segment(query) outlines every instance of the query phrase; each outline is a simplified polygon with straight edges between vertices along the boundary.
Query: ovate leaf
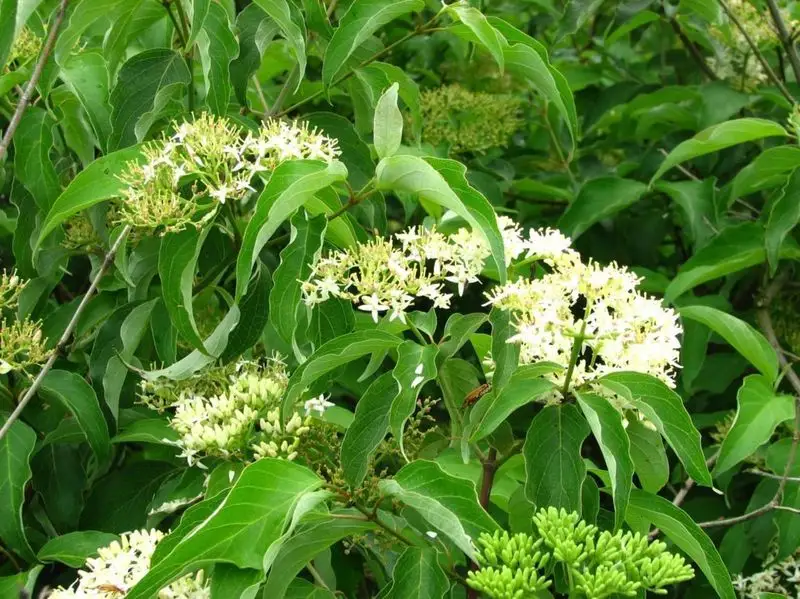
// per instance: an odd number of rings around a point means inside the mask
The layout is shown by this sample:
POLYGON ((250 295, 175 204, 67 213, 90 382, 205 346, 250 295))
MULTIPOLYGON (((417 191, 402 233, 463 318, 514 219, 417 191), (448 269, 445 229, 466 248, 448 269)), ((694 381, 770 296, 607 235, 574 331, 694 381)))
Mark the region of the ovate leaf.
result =
POLYGON ((351 55, 380 28, 387 23, 403 15, 422 10, 424 4, 422 0, 355 0, 342 18, 327 47, 324 57, 322 75, 323 84, 327 87, 331 85, 336 77, 344 67, 351 55))
POLYGON ((44 377, 39 391, 45 398, 57 401, 69 410, 80 426, 85 435, 88 442, 100 463, 104 463, 110 454, 110 437, 107 425, 94 390, 82 377, 73 372, 60 370, 51 370, 44 377))
POLYGON ((373 128, 375 149, 379 158, 385 158, 394 155, 401 145, 403 129, 403 118, 397 105, 399 84, 394 83, 380 96, 375 109, 374 124, 373 128))
POLYGON ((709 538, 685 512, 664 498, 634 488, 631 494, 631 499, 628 510, 629 517, 635 522, 646 521, 657 527, 673 542, 694 561, 706 577, 720 598, 725 599, 736 599, 730 576, 714 544, 709 538))
POLYGON ((605 376, 599 381, 605 386, 624 397, 652 423, 666 440, 683 464, 689 476, 703 486, 712 487, 712 480, 706 464, 700 441, 700 434, 694 426, 680 396, 658 379, 646 374, 634 372, 617 372, 605 376))
POLYGON ((581 454, 581 448, 590 431, 589 427, 577 407, 571 404, 545 406, 534 418, 528 430, 523 450, 526 471, 525 496, 538 508, 555 507, 577 512, 581 512, 581 489, 586 473, 586 469, 581 454))
POLYGON ((796 146, 785 145, 766 149, 749 164, 740 170, 736 175, 730 185, 731 189, 728 199, 729 205, 736 199, 764 189, 776 187, 786 182, 788 174, 800 165, 800 148, 796 146))
MULTIPOLYGON (((25 487, 32 475, 29 461, 36 443, 36 433, 22 421, 16 420, 5 435, 0 441, 0 539, 5 545, 27 561, 35 561, 35 557, 25 533, 22 516, 22 510, 25 499, 25 487)), ((1 421, 7 421, 4 416, 1 421)))
POLYGON ((750 325, 734 316, 712 307, 700 305, 691 305, 680 308, 679 312, 681 316, 701 323, 719 335, 761 372, 770 382, 774 382, 779 373, 779 367, 778 358, 775 351, 765 337, 750 325))
POLYGON ((218 562, 229 563, 241 568, 261 569, 264 555, 271 545, 279 539, 298 499, 320 486, 323 481, 307 468, 285 460, 265 458, 248 466, 237 480, 230 492, 217 509, 165 553, 161 553, 148 572, 127 595, 127 599, 147 599, 185 572, 194 568, 218 562))
POLYGON ((392 578, 391 587, 383 597, 394 599, 442 599, 450 588, 450 583, 447 575, 443 570, 438 561, 438 553, 435 549, 409 546, 405 549, 394 567, 392 578))
POLYGON ((615 528, 619 529, 624 521, 632 485, 632 480, 634 465, 630 452, 630 441, 623 423, 621 414, 607 399, 592 393, 579 393, 577 399, 582 411, 602 452, 611 481, 614 504, 614 512, 615 528))
POLYGON ((656 493, 667 484, 669 477, 669 463, 660 434, 642 423, 638 419, 634 419, 629 422, 626 431, 630 441, 630 452, 641 487, 646 491, 656 493))
POLYGON ((760 374, 746 377, 737 394, 738 407, 734 421, 722 444, 714 471, 715 475, 722 474, 753 454, 758 448, 769 440, 779 424, 794 417, 794 398, 788 395, 775 393, 770 380, 760 374))
POLYGON ((800 219, 800 169, 795 169, 790 176, 786 184, 772 204, 767 221, 765 237, 766 256, 769 263, 771 275, 774 275, 777 270, 782 246, 785 238, 795 227, 800 219))
POLYGON ((575 199, 569 206, 559 221, 559 228, 568 236, 575 239, 596 222, 609 217, 638 201, 647 190, 647 185, 637 181, 615 177, 602 177, 585 183, 575 199))
POLYGON ((70 56, 61 67, 60 76, 79 100, 85 111, 100 148, 104 150, 111 133, 111 114, 108 66, 102 54, 98 51, 85 51, 70 56))
POLYGON ((306 67, 306 59, 305 32, 302 19, 298 14, 295 20, 296 8, 285 0, 256 0, 256 4, 263 9, 276 24, 284 37, 287 41, 295 58, 297 66, 297 78, 293 91, 296 91, 303 79, 306 67))
POLYGON ((230 64, 238 56, 239 46, 236 38, 231 29, 227 13, 221 4, 210 2, 208 8, 208 13, 203 22, 202 30, 198 38, 198 44, 206 86, 206 104, 211 112, 218 115, 222 115, 226 113, 232 90, 230 64))
POLYGON ((773 121, 755 118, 743 118, 724 122, 710 127, 695 135, 692 139, 682 142, 667 155, 651 180, 651 184, 658 179, 671 168, 688 160, 724 149, 731 146, 772 136, 787 136, 786 132, 782 126, 773 121))

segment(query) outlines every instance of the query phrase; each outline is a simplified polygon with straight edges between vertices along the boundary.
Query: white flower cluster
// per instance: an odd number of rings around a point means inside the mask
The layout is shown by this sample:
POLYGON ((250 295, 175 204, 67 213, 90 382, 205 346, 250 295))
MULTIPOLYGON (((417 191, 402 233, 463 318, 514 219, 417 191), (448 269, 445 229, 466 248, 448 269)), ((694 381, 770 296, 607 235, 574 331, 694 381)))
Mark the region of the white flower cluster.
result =
POLYGON ((800 563, 796 554, 764 570, 745 577, 740 574, 733 579, 733 585, 741 599, 759 599, 766 593, 774 593, 792 599, 800 599, 800 563))
MULTIPOLYGON (((304 302, 310 306, 323 302, 333 296, 357 303, 360 310, 370 312, 376 323, 381 313, 389 313, 390 320, 405 322, 406 311, 419 299, 423 298, 432 302, 434 308, 449 308, 453 294, 446 292, 445 282, 455 284, 460 296, 468 284, 476 282, 490 253, 488 245, 480 234, 463 228, 448 236, 433 229, 413 227, 395 235, 392 240, 376 239, 353 248, 335 252, 318 260, 308 281, 303 284, 304 302)), ((527 260, 547 258, 559 254, 569 247, 569 240, 557 231, 531 229, 526 238, 517 224, 505 217, 500 217, 498 221, 504 242, 507 265, 522 257, 527 260)))
POLYGON ((310 159, 332 162, 340 153, 336 142, 303 123, 271 120, 262 125, 258 132, 244 134, 240 128, 223 118, 203 113, 197 120, 177 124, 175 133, 144 147, 144 163, 132 162, 120 179, 126 184, 120 209, 120 220, 140 229, 151 230, 161 227, 163 231, 178 231, 192 224, 197 225, 212 217, 221 203, 240 200, 253 190, 250 182, 257 174, 272 170, 285 160, 310 159), (204 213, 204 217, 197 222, 194 217, 204 213))
POLYGON ((488 295, 490 305, 511 312, 516 333, 508 342, 520 344, 520 362, 550 361, 565 367, 562 371, 549 375, 555 384, 563 388, 574 349, 578 356, 569 382, 571 388, 577 388, 613 371, 630 370, 651 374, 673 387, 674 370, 678 367, 681 329, 676 312, 662 306, 659 300, 645 296, 636 290, 640 279, 628 270, 613 263, 605 267, 593 262, 583 263, 576 252, 567 249, 558 257, 545 259, 551 270, 538 279, 528 280, 520 279, 496 288, 488 295))
MULTIPOLYGON (((98 557, 88 559, 83 570, 78 570, 78 579, 68 588, 57 588, 48 595, 49 599, 117 599, 125 595, 149 570, 151 558, 158 542, 166 535, 154 529, 136 531, 122 534, 120 540, 98 550, 98 557)), ((157 595, 158 599, 209 599, 211 590, 210 585, 202 570, 194 574, 188 574, 161 590, 157 595)))

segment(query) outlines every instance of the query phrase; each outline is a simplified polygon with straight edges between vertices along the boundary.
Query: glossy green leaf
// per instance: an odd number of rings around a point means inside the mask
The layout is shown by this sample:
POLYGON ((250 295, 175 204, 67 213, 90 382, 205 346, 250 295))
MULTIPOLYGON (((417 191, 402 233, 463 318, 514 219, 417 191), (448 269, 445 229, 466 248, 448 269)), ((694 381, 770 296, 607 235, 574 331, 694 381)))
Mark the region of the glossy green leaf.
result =
POLYGON ((124 63, 117 76, 117 81, 110 95, 112 132, 108 142, 108 148, 112 150, 132 145, 143 139, 148 133, 153 123, 171 112, 173 103, 177 98, 181 98, 186 87, 191 81, 190 73, 183 58, 178 52, 164 48, 154 48, 135 55, 124 63))
POLYGON ((22 510, 25 499, 25 488, 32 475, 29 463, 36 441, 36 433, 22 421, 16 420, 5 435, 0 441, 0 539, 5 545, 27 561, 35 561, 35 556, 26 536, 22 515, 22 510))
POLYGON ((125 0, 80 0, 69 14, 64 25, 57 38, 53 53, 56 61, 60 65, 65 63, 70 53, 76 50, 80 43, 80 36, 94 24, 109 15, 118 15, 125 10, 126 5, 130 3, 125 0))
POLYGON ((409 546, 403 551, 394 567, 392 578, 391 587, 383 597, 395 599, 442 599, 450 589, 450 581, 438 561, 438 553, 435 549, 409 546))
POLYGON ((382 493, 387 496, 396 498, 415 510, 435 529, 445 535, 470 557, 474 557, 474 548, 470 539, 476 537, 482 532, 492 532, 498 528, 494 521, 479 504, 475 486, 472 482, 449 475, 435 462, 418 459, 406 465, 391 479, 381 480, 379 484, 382 493))
POLYGON ((779 371, 779 366, 777 354, 765 337, 750 325, 736 317, 709 306, 697 305, 690 305, 678 309, 681 317, 700 322, 719 335, 760 371, 770 382, 776 381, 779 371))
POLYGON ((403 132, 403 117, 397 105, 399 84, 394 83, 383 93, 376 104, 373 129, 374 133, 374 145, 379 158, 386 158, 395 154, 401 145, 403 132))
POLYGON ((59 562, 74 568, 81 568, 89 557, 96 557, 98 548, 104 547, 120 539, 117 535, 105 532, 89 531, 76 531, 59 536, 49 540, 39 551, 37 555, 38 560, 44 562, 59 562))
POLYGON ((422 10, 424 3, 420 0, 356 0, 341 19, 326 49, 323 64, 322 76, 323 84, 327 87, 333 84, 335 80, 357 48, 363 44, 379 29, 384 25, 401 16, 422 10))
POLYGON ((794 400, 791 396, 775 393, 769 379, 761 375, 747 376, 737 394, 738 408, 732 425, 722 444, 714 471, 716 477, 732 468, 753 454, 762 445, 770 439, 778 425, 793 418, 795 409, 794 400))
POLYGON ((525 487, 525 495, 537 508, 554 507, 577 512, 581 512, 581 487, 586 474, 586 468, 581 455, 581 448, 590 431, 585 419, 576 406, 571 404, 545 406, 534 418, 528 430, 522 452, 524 457, 526 474, 525 487))
POLYGON ((665 158, 651 180, 651 184, 659 178, 670 169, 686 161, 742 143, 774 136, 787 136, 786 132, 782 126, 775 122, 756 118, 743 118, 728 121, 714 125, 702 131, 689 140, 683 142, 673 149, 665 158))
POLYGON ((123 443, 127 442, 136 443, 173 444, 178 441, 178 436, 174 429, 170 427, 166 418, 144 418, 146 419, 136 420, 126 426, 116 435, 111 439, 112 443, 123 443))
POLYGON ((82 377, 73 372, 58 370, 51 370, 46 374, 41 383, 40 392, 47 399, 57 401, 69 410, 77 421, 84 433, 89 444, 100 463, 104 463, 110 454, 110 438, 107 425, 94 390, 82 377))
POLYGON ((338 161, 328 164, 318 161, 296 160, 284 162, 275 169, 263 191, 258 198, 255 210, 246 227, 236 266, 236 297, 241 298, 246 292, 253 267, 261 250, 281 224, 316 193, 334 183, 346 179, 347 171, 344 165, 338 161))
POLYGON ((203 22, 202 30, 198 36, 198 44, 206 86, 206 104, 211 112, 218 115, 226 114, 232 90, 230 64, 239 54, 239 45, 228 20, 228 14, 221 4, 214 2, 209 2, 208 13, 203 22))
POLYGON ((646 374, 634 372, 618 372, 607 375, 599 380, 602 384, 626 399, 653 424, 675 452, 691 478, 701 485, 711 487, 712 482, 701 446, 700 435, 694 426, 680 396, 658 379, 646 374))
POLYGON ((725 599, 736 599, 730 576, 714 544, 703 531, 694 522, 689 515, 666 499, 634 488, 631 494, 631 498, 628 510, 629 519, 650 522, 657 527, 676 545, 691 558, 704 574, 720 598, 725 599))
POLYGON ((578 403, 602 452, 611 481, 614 506, 614 515, 615 529, 619 529, 624 521, 631 490, 634 465, 630 451, 630 441, 620 413, 607 399, 591 393, 577 393, 578 403))
POLYGON ((141 149, 138 145, 111 153, 96 160, 76 176, 53 203, 43 223, 36 244, 37 249, 47 236, 70 217, 96 204, 119 196, 125 184, 117 177, 127 169, 129 162, 138 162, 142 160, 141 149))
POLYGON ((228 495, 217 509, 177 543, 170 547, 168 552, 161 553, 148 572, 127 595, 128 599, 146 599, 190 569, 216 562, 226 562, 242 568, 260 569, 265 552, 279 539, 287 522, 291 517, 296 502, 304 495, 319 487, 323 481, 307 468, 284 460, 264 458, 245 468, 228 495))
POLYGON ((773 277, 777 270, 782 247, 785 239, 796 226, 800 218, 800 169, 796 169, 790 175, 786 184, 774 200, 770 209, 766 226, 765 239, 766 254, 773 277))
POLYGON ((647 185, 637 181, 615 177, 604 177, 588 181, 582 187, 576 198, 569 205, 559 221, 559 228, 568 236, 575 239, 594 224, 637 202, 647 190, 647 185))

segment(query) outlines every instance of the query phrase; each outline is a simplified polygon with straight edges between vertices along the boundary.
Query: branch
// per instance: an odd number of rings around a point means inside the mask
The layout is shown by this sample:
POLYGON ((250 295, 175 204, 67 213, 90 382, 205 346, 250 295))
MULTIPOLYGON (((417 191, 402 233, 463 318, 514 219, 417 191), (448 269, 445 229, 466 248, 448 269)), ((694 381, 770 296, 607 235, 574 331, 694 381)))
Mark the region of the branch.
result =
POLYGON ((791 105, 795 103, 794 99, 783 83, 777 76, 760 51, 756 43, 754 42, 745 28, 724 0, 717 0, 723 9, 728 17, 740 31, 754 54, 764 69, 768 76, 791 105))
MULTIPOLYGON (((490 447, 486 457, 482 462, 482 469, 483 473, 480 491, 479 502, 484 510, 488 510, 492 488, 496 472, 498 468, 497 459, 497 451, 494 447, 490 447)), ((470 599, 477 599, 479 595, 476 589, 468 588, 467 597, 470 599)), ((479 569, 479 565, 473 562, 470 566, 470 570, 474 571, 479 569)))
POLYGON ((779 10, 775 0, 767 0, 767 4, 781 42, 786 51, 795 76, 795 80, 800 84, 800 58, 797 53, 794 43, 779 10))
POLYGON ((1 441, 40 387, 45 376, 52 368, 57 358, 65 349, 77 325, 79 320, 96 290, 102 278, 114 260, 115 255, 130 231, 129 224, 121 232, 109 250, 88 289, 51 354, 14 410, 0 429, 0 439, 1 441))
POLYGON ((718 78, 705 61, 705 59, 693 42, 686 36, 676 19, 674 17, 669 19, 670 24, 683 45, 689 52, 693 59, 707 78, 713 81, 719 80, 718 78))
POLYGON ((16 130, 22 118, 24 112, 31 99, 56 40, 57 34, 64 17, 68 0, 61 0, 56 17, 51 26, 47 38, 35 67, 6 130, 0 145, 0 162, 4 159, 16 130))

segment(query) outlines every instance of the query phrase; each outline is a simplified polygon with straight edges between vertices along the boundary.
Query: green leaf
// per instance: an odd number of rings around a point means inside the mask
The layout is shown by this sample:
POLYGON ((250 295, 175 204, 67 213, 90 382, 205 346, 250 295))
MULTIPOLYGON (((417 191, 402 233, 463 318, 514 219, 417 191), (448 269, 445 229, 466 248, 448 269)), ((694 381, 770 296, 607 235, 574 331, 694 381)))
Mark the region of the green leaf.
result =
POLYGON ((259 264, 253 283, 239 304, 241 315, 236 324, 229 333, 228 341, 220 358, 223 362, 228 362, 238 357, 254 346, 260 339, 268 321, 269 315, 269 301, 272 282, 271 274, 263 264, 259 264))
POLYGON ((258 69, 261 63, 263 51, 278 31, 278 27, 257 4, 248 4, 236 17, 235 31, 238 33, 239 52, 238 56, 230 65, 232 85, 237 99, 242 106, 247 105, 247 91, 253 75, 258 69))
POLYGON ((357 519, 361 513, 353 511, 335 515, 321 514, 311 517, 284 543, 270 569, 264 589, 263 596, 273 599, 282 599, 293 580, 305 566, 326 549, 345 538, 355 535, 362 535, 376 528, 371 521, 357 519), (344 514, 354 517, 349 519, 335 517, 344 514))
POLYGON ((221 4, 210 2, 208 8, 209 12, 203 22, 202 30, 197 38, 206 86, 206 104, 211 112, 218 115, 226 114, 232 90, 230 64, 239 55, 239 45, 228 21, 228 14, 221 4))
POLYGON ((174 429, 170 426, 165 418, 144 418, 146 419, 136 420, 123 428, 117 435, 112 438, 112 443, 123 443, 128 442, 135 443, 172 444, 178 440, 178 436, 174 429))
POLYGON ((623 209, 637 202, 647 191, 647 185, 637 181, 615 177, 603 177, 585 182, 574 201, 569 205, 559 221, 558 226, 568 236, 575 239, 595 223, 611 216, 623 209))
POLYGON ((185 45, 186 48, 191 48, 201 35, 203 31, 208 18, 212 3, 211 0, 191 0, 187 3, 190 10, 189 15, 189 35, 185 45))
POLYGON ((690 139, 681 143, 668 154, 650 181, 651 185, 671 168, 688 160, 724 149, 731 146, 772 136, 787 136, 786 130, 776 122, 757 118, 743 118, 728 121, 714 125, 700 132, 690 139))
POLYGON ((63 65, 67 60, 71 51, 78 45, 82 34, 100 19, 106 18, 110 15, 118 15, 125 10, 125 6, 130 3, 125 0, 82 0, 76 4, 63 28, 59 33, 53 52, 56 63, 63 65))
POLYGON ((15 152, 14 169, 18 181, 22 183, 32 196, 42 212, 47 212, 53 205, 61 190, 59 179, 50 155, 54 144, 53 129, 56 123, 53 118, 43 109, 35 106, 29 108, 23 115, 13 139, 15 152))
POLYGON ((54 202, 43 223, 35 246, 37 250, 45 238, 54 230, 72 216, 96 204, 119 196, 126 185, 117 177, 125 171, 129 162, 140 162, 142 158, 140 146, 134 146, 111 153, 96 160, 76 176, 54 202))
POLYGON ((520 366, 512 375, 500 391, 488 396, 473 407, 471 418, 474 423, 470 441, 477 442, 493 432, 517 409, 534 401, 554 388, 553 383, 541 377, 561 369, 561 367, 555 364, 545 362, 520 366))
POLYGON ((419 12, 424 8, 423 0, 356 0, 341 19, 325 51, 322 73, 322 81, 326 88, 335 83, 335 78, 345 66, 352 54, 374 34, 382 26, 399 17, 412 12, 419 12))
POLYGON ((637 419, 629 421, 626 431, 630 442, 630 454, 633 461, 636 473, 642 488, 646 491, 657 494, 668 482, 670 470, 668 460, 660 434, 656 431, 646 426, 637 419))
MULTIPOLYGON (((399 85, 399 96, 409 111, 410 113, 410 126, 412 134, 415 140, 419 140, 421 135, 422 121, 420 102, 421 97, 419 87, 412 77, 399 67, 394 65, 382 62, 374 62, 359 70, 362 72, 380 72, 388 81, 399 85)), ((339 139, 340 143, 341 148, 341 139, 339 139)))
POLYGON ((392 373, 399 386, 398 393, 391 406, 390 425, 390 430, 400 446, 400 450, 404 453, 403 436, 404 427, 407 420, 414 412, 417 398, 426 382, 437 377, 436 359, 438 352, 438 347, 434 345, 428 345, 422 346, 413 341, 405 341, 397 349, 397 362, 392 373))
POLYGON ((634 522, 647 521, 659 528, 667 537, 693 560, 704 574, 720 598, 725 599, 737 599, 727 570, 713 543, 709 538, 685 512, 664 498, 633 488, 627 517, 634 522))
POLYGON ((236 264, 236 299, 240 299, 246 292, 253 266, 258 258, 258 254, 281 224, 316 193, 336 182, 345 180, 347 171, 344 165, 337 161, 327 164, 320 161, 302 160, 294 160, 282 163, 273 172, 267 184, 257 200, 255 210, 246 228, 236 264))
POLYGON ((509 380, 513 373, 518 367, 520 348, 519 344, 507 342, 515 332, 510 312, 505 310, 493 309, 490 313, 489 317, 492 329, 491 338, 491 355, 495 365, 492 381, 494 392, 499 393, 509 380))
POLYGON ((504 247, 493 208, 482 194, 468 184, 466 176, 466 167, 457 161, 431 157, 420 158, 408 155, 396 155, 381 160, 376 169, 376 181, 378 190, 417 194, 422 199, 439 205, 453 212, 468 222, 473 230, 480 232, 488 243, 498 272, 500 283, 505 282, 506 273, 505 268, 504 247))
POLYGON ((196 325, 193 310, 193 287, 198 260, 204 243, 210 228, 202 230, 192 227, 176 233, 167 234, 162 241, 158 261, 158 271, 161 282, 162 297, 173 325, 177 331, 192 347, 205 353, 203 342, 196 325))
POLYGON ((292 91, 296 91, 303 80, 306 68, 306 59, 305 30, 302 18, 298 15, 296 20, 291 12, 298 10, 286 0, 255 0, 256 4, 263 9, 278 26, 282 34, 289 44, 297 64, 297 80, 292 91))
POLYGON ((507 43, 504 37, 497 31, 480 11, 473 7, 461 4, 451 4, 444 9, 452 15, 455 15, 462 23, 468 27, 479 41, 492 56, 497 63, 502 74, 504 68, 504 51, 507 43))
POLYGON ((782 247, 786 236, 790 234, 800 220, 800 168, 792 172, 786 184, 773 202, 770 210, 766 227, 765 240, 766 254, 772 276, 776 273, 782 247))
POLYGON ((0 577, 0 596, 12 598, 22 598, 30 596, 32 597, 37 583, 38 576, 44 567, 40 564, 27 571, 20 572, 12 576, 8 576, 0 577))
POLYGON ((345 433, 340 452, 340 459, 345 480, 352 488, 357 488, 363 481, 367 473, 371 456, 388 433, 392 404, 399 392, 399 385, 391 373, 387 372, 377 377, 363 393, 356 405, 354 420, 345 433))
POLYGON ((630 441, 622 421, 622 415, 607 399, 591 393, 581 393, 576 395, 581 409, 602 452, 611 481, 614 506, 615 529, 619 529, 624 521, 631 490, 634 465, 630 452, 630 441))
POLYGON ((11 49, 15 39, 15 30, 17 10, 17 0, 0 0, 0 12, 5 16, 0 21, 0 65, 5 66, 11 49))
POLYGON ((261 569, 264 555, 272 544, 280 538, 297 502, 301 497, 322 485, 323 480, 306 468, 285 460, 265 458, 250 465, 244 470, 223 502, 212 514, 192 529, 191 533, 185 536, 156 559, 148 572, 127 595, 127 599, 148 599, 169 583, 191 569, 218 562, 230 563, 240 568, 261 569))
POLYGON ((285 595, 286 599, 336 599, 336 595, 332 591, 316 585, 302 578, 296 578, 291 584, 285 595))
POLYGON ((105 463, 110 454, 110 438, 107 425, 94 390, 82 377, 75 373, 61 370, 51 370, 43 377, 40 389, 42 396, 48 399, 57 401, 69 410, 80 426, 92 450, 100 463, 105 463))
POLYGON ((722 232, 683 264, 665 292, 665 299, 672 301, 687 291, 703 283, 765 262, 764 229, 756 222, 746 222, 741 224, 725 228, 722 232))
POLYGON ((787 145, 769 148, 760 153, 753 161, 738 172, 730 184, 731 189, 728 198, 728 205, 734 202, 737 198, 784 184, 789 173, 797 168, 800 163, 800 147, 787 145))
POLYGON ((284 416, 290 415, 302 393, 315 381, 332 370, 367 355, 397 348, 404 341, 400 338, 377 329, 357 331, 338 337, 324 344, 305 362, 294 372, 290 378, 282 406, 282 412, 284 416))
POLYGON ((474 558, 474 549, 471 538, 476 538, 482 532, 492 532, 498 528, 495 522, 479 504, 474 482, 448 475, 437 463, 425 460, 416 460, 404 466, 392 479, 380 480, 379 487, 384 495, 396 498, 415 510, 433 527, 443 533, 470 557, 474 558))
POLYGON ((709 178, 701 181, 660 181, 656 183, 655 189, 668 195, 681 209, 685 218, 685 223, 695 248, 703 246, 714 234, 714 224, 716 220, 715 209, 715 178, 709 178))
POLYGON ((633 16, 607 36, 603 45, 607 48, 625 37, 634 30, 640 27, 660 19, 660 16, 655 12, 647 10, 642 10, 633 14, 633 16))
POLYGON ((99 51, 88 50, 71 56, 61 66, 60 77, 79 100, 84 109, 97 141, 101 149, 105 150, 107 142, 111 134, 111 114, 108 66, 104 57, 99 51))
POLYGON ((792 396, 775 393, 770 380, 760 374, 746 377, 737 394, 738 407, 734 421, 720 448, 720 453, 714 471, 715 477, 732 468, 753 454, 758 448, 769 440, 779 424, 793 418, 795 409, 792 396))
POLYGON ((304 211, 300 209, 291 220, 291 234, 290 241, 280 254, 281 261, 273 276, 273 289, 269 297, 269 319, 274 328, 287 344, 294 346, 298 323, 306 320, 305 315, 300 313, 309 311, 302 299, 301 285, 303 281, 307 281, 311 274, 312 266, 322 247, 327 223, 325 216, 308 217, 304 211))
MULTIPOLYGON (((26 536, 23 522, 22 511, 25 500, 25 487, 32 475, 29 462, 36 443, 36 433, 22 421, 17 420, 12 425, 4 437, 0 441, 0 538, 5 546, 27 561, 35 561, 35 556, 26 536)), ((2 421, 6 421, 5 416, 2 421)))
POLYGON ((468 340, 470 336, 474 333, 488 320, 488 315, 481 313, 475 313, 465 314, 455 313, 447 319, 441 341, 439 344, 439 360, 442 361, 455 355, 468 340))
POLYGON ((59 562, 74 568, 81 568, 89 557, 96 557, 98 548, 107 546, 120 539, 117 535, 105 532, 89 531, 76 531, 59 536, 49 540, 39 551, 37 555, 38 560, 44 562, 59 562))
POLYGON ((577 407, 571 404, 546 406, 535 416, 528 429, 522 452, 524 457, 526 474, 525 487, 525 496, 538 508, 553 506, 580 513, 581 509, 581 488, 587 471, 581 455, 581 448, 590 431, 589 427, 577 407))
POLYGON ((443 570, 438 561, 438 553, 435 549, 409 546, 403 551, 394 567, 392 578, 391 587, 387 593, 380 596, 389 599, 442 599, 450 588, 450 583, 447 575, 443 570))
POLYGON ((261 570, 248 568, 243 569, 224 563, 214 565, 213 575, 210 582, 211 586, 211 599, 254 599, 264 579, 264 575, 261 570))
POLYGON ((383 159, 394 155, 401 146, 403 130, 403 117, 397 105, 399 84, 394 82, 381 96, 376 104, 373 129, 375 149, 379 158, 383 159))
POLYGON ((775 351, 765 337, 750 325, 734 316, 709 306, 697 305, 691 305, 679 308, 679 312, 682 317, 702 323, 720 336, 752 364, 771 382, 775 381, 779 373, 779 367, 778 358, 775 351))
POLYGON ((154 48, 135 55, 123 64, 117 76, 117 81, 110 95, 112 131, 107 147, 112 150, 132 145, 144 138, 155 121, 169 111, 170 101, 183 92, 185 87, 191 83, 191 77, 185 62, 178 52, 164 48, 154 48))
POLYGON ((604 386, 617 393, 627 400, 653 424, 672 448, 690 476, 701 485, 711 487, 713 483, 706 464, 700 441, 700 434, 694 426, 680 396, 658 379, 646 374, 634 372, 617 372, 605 376, 600 381, 604 386))

